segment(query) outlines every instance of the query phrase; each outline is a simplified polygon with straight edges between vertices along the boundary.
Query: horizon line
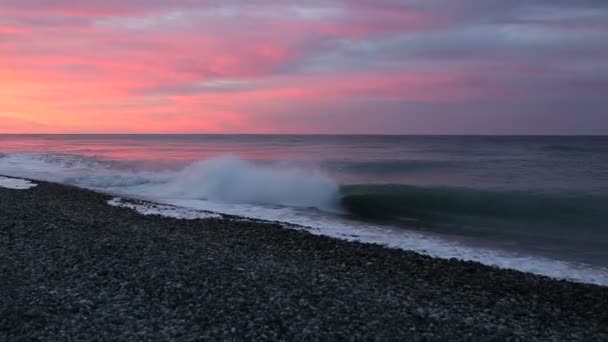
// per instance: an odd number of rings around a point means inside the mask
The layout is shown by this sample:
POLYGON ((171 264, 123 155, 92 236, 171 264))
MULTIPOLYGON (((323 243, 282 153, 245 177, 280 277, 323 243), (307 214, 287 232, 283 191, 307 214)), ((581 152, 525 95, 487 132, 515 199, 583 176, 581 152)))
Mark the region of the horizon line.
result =
POLYGON ((163 135, 184 136, 250 136, 499 136, 512 137, 516 136, 523 137, 561 137, 578 136, 601 137, 608 136, 608 133, 589 133, 585 134, 557 133, 548 134, 526 133, 0 133, 0 135, 8 136, 9 135, 20 136, 27 135, 33 136, 68 135, 75 136, 79 135, 100 136, 134 135, 141 136, 159 136, 163 135))

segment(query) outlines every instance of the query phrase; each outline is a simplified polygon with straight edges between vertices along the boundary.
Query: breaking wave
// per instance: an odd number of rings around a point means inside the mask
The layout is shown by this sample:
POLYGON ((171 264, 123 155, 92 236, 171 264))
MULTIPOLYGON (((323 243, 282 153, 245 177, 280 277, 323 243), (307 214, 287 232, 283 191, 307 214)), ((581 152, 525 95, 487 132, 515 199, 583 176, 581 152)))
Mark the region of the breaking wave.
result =
POLYGON ((307 207, 330 210, 337 206, 339 187, 337 183, 318 170, 297 168, 284 163, 260 164, 231 156, 223 156, 195 162, 176 170, 164 170, 158 171, 140 170, 127 164, 101 160, 81 156, 32 153, 0 154, 0 174, 59 182, 91 188, 166 198, 209 200, 222 202, 307 207))
POLYGON ((573 228, 601 226, 608 222, 608 215, 604 209, 608 197, 598 195, 550 194, 516 191, 490 191, 451 187, 423 187, 404 185, 353 185, 341 186, 318 168, 286 163, 261 163, 245 160, 232 156, 222 156, 199 161, 178 168, 161 170, 144 170, 132 164, 81 156, 38 153, 0 154, 0 174, 59 182, 90 188, 165 198, 203 200, 241 204, 307 207, 334 212, 340 209, 355 217, 366 220, 395 222, 400 221, 408 222, 415 221, 430 225, 449 222, 470 224, 476 220, 489 220, 520 223, 547 224, 573 228))
POLYGON ((162 192, 170 197, 211 200, 229 203, 238 203, 311 207, 322 209, 331 207, 337 199, 338 185, 331 179, 318 171, 293 168, 285 165, 274 164, 268 165, 260 165, 234 157, 220 157, 190 164, 175 174, 174 178, 159 188, 162 192))
MULTIPOLYGON (((487 264, 557 277, 608 285, 608 270, 584 264, 579 265, 556 260, 511 254, 493 250, 466 247, 412 231, 413 229, 444 228, 459 235, 468 234, 462 227, 477 227, 476 232, 493 235, 503 234, 536 233, 545 226, 552 228, 538 234, 535 238, 552 239, 564 231, 562 241, 580 240, 584 247, 596 242, 605 244, 592 231, 605 228, 608 216, 603 209, 608 198, 595 196, 541 194, 529 192, 486 191, 461 188, 435 187, 420 187, 404 185, 357 185, 341 186, 318 167, 276 162, 253 162, 230 156, 223 156, 199 161, 186 165, 174 165, 164 169, 144 167, 140 164, 73 155, 37 153, 0 153, 0 175, 52 181, 109 192, 149 198, 186 208, 216 211, 230 214, 291 223, 311 227, 310 232, 344 239, 378 243, 393 247, 411 250, 439 257, 479 261, 487 264), (408 229, 393 228, 400 225, 408 229), (377 225, 386 222, 391 225, 377 225)), ((400 162, 392 165, 365 164, 358 167, 364 172, 385 172, 392 167, 407 168, 407 162, 400 162)), ((426 169, 442 166, 421 163, 411 167, 426 169)), ((569 246, 559 241, 551 241, 556 247, 569 246)), ((519 244, 527 241, 518 237, 512 240, 519 244)), ((590 250, 602 250, 603 245, 590 250)))

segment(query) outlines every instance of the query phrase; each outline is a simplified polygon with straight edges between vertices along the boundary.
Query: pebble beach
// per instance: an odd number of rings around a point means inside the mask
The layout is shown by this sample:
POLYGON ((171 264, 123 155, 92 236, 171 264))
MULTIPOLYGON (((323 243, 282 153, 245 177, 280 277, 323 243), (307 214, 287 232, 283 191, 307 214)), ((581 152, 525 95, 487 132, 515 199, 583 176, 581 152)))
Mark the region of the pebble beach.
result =
POLYGON ((272 340, 295 341, 335 340, 505 341, 604 341, 608 339, 608 287, 565 281, 463 261, 440 259, 377 245, 343 241, 284 228, 280 224, 216 216, 187 220, 140 214, 131 209, 109 206, 112 196, 69 186, 36 181, 37 187, 14 189, 0 188, 0 341, 35 340, 87 341, 96 340, 232 340, 272 340))

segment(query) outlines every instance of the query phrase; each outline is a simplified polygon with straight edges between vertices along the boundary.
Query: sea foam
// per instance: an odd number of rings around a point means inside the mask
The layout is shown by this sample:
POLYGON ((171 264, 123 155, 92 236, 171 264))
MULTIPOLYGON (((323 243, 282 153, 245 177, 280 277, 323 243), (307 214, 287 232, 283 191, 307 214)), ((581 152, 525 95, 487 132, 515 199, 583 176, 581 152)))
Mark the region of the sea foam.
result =
POLYGON ((271 163, 261 164, 231 156, 223 156, 195 162, 177 169, 167 169, 154 171, 137 169, 111 162, 78 156, 37 153, 16 153, 0 155, 0 173, 12 176, 18 176, 70 184, 99 190, 164 198, 196 199, 217 201, 225 203, 242 203, 286 206, 309 207, 328 210, 337 206, 339 189, 338 184, 318 170, 310 168, 306 169, 279 163, 271 163))
POLYGON ((34 187, 38 185, 27 180, 22 179, 10 178, 0 176, 0 187, 17 190, 26 190, 34 187))
POLYGON ((132 209, 143 215, 150 216, 161 216, 171 218, 191 220, 199 219, 218 218, 222 218, 222 216, 218 214, 204 211, 195 210, 173 206, 160 204, 149 202, 129 200, 118 197, 108 200, 108 204, 112 206, 132 209))
POLYGON ((285 165, 275 164, 267 164, 263 165, 229 156, 226 156, 192 163, 175 174, 169 182, 153 189, 164 197, 191 199, 202 199, 230 203, 239 203, 322 208, 328 208, 337 203, 339 188, 336 182, 317 171, 313 170, 299 169, 285 165))

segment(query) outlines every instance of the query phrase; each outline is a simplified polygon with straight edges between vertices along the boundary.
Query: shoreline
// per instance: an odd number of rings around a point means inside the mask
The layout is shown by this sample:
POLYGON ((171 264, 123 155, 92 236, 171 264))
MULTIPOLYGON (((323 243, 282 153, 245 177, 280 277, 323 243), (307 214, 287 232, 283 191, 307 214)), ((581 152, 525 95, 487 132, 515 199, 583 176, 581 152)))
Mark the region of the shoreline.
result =
POLYGON ((0 338, 27 337, 46 339, 115 339, 169 338, 178 339, 210 338, 215 339, 362 339, 373 337, 388 340, 419 338, 461 341, 467 338, 545 340, 608 340, 608 287, 559 280, 523 272, 486 266, 476 262, 440 259, 377 245, 342 240, 284 228, 279 223, 223 218, 184 220, 142 215, 131 209, 107 205, 113 196, 71 186, 35 181, 36 187, 25 190, 0 189, 0 230, 3 274, 7 275, 1 284, 0 338))
MULTIPOLYGON (((200 207, 187 201, 165 201, 148 196, 142 196, 60 183, 58 184, 101 193, 113 197, 108 201, 109 205, 126 207, 145 215, 157 215, 176 219, 215 216, 235 220, 245 220, 253 223, 270 224, 280 224, 283 228, 302 230, 314 235, 319 235, 346 241, 377 245, 420 254, 441 259, 455 259, 480 263, 484 265, 501 269, 512 270, 548 277, 552 279, 604 286, 608 286, 608 270, 605 266, 568 259, 563 259, 558 255, 537 254, 503 248, 488 241, 475 241, 468 237, 461 239, 451 239, 445 236, 432 233, 375 224, 360 226, 360 222, 343 223, 338 221, 317 223, 312 221, 301 222, 290 217, 284 217, 280 220, 269 219, 267 214, 259 215, 253 212, 242 213, 209 209, 200 207)), ((12 184, 11 180, 35 185, 36 179, 0 175, 0 188, 3 176, 12 184)))

